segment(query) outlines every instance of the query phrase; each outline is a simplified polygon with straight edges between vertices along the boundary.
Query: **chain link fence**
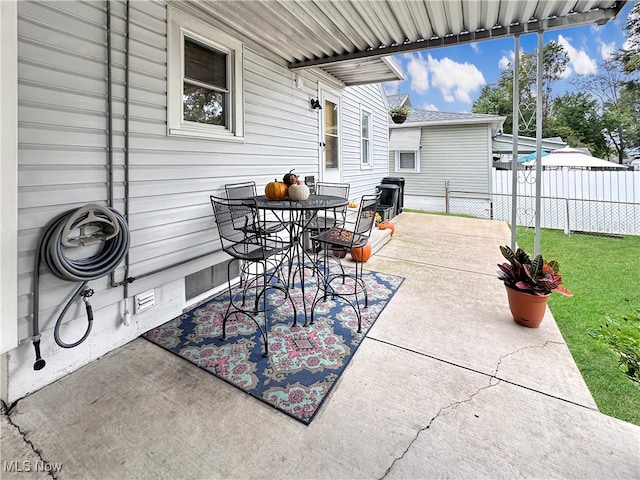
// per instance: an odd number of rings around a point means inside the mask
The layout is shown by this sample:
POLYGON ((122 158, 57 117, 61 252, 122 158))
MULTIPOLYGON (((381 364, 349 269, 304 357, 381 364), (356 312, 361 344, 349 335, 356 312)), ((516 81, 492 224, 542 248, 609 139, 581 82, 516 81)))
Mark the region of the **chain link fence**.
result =
MULTIPOLYGON (((540 211, 540 224, 542 228, 559 229, 566 233, 579 232, 607 235, 640 235, 640 203, 541 196, 540 211)), ((447 190, 445 202, 447 213, 467 215, 479 218, 501 220, 511 223, 512 217, 512 198, 511 194, 447 190)), ((518 195, 516 201, 517 226, 533 227, 535 223, 536 201, 533 195, 518 195)))

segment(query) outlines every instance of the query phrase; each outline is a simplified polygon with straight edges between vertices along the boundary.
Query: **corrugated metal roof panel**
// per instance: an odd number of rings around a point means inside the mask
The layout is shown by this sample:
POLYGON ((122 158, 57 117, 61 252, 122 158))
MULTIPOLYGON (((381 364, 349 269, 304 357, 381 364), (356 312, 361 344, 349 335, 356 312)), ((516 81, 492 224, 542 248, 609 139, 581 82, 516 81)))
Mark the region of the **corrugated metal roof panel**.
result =
POLYGON ((384 64, 377 61, 346 63, 357 59, 376 59, 398 53, 503 37, 518 34, 593 23, 605 23, 616 16, 627 0, 377 0, 275 0, 263 1, 204 0, 187 2, 228 28, 241 32, 245 37, 270 50, 284 59, 292 69, 314 67, 321 67, 348 85, 356 83, 373 83, 388 80, 393 70, 383 68, 384 64), (331 66, 341 61, 341 66, 331 66))

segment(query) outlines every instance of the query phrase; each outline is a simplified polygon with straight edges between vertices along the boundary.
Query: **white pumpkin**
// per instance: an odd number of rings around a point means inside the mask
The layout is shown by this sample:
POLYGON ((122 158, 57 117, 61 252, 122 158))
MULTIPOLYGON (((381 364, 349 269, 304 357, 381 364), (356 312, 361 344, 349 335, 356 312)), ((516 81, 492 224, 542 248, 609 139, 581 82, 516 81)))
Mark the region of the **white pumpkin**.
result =
POLYGON ((308 186, 304 182, 303 180, 299 180, 297 184, 292 184, 294 185, 289 186, 288 193, 290 200, 295 201, 303 201, 307 199, 310 194, 308 186))

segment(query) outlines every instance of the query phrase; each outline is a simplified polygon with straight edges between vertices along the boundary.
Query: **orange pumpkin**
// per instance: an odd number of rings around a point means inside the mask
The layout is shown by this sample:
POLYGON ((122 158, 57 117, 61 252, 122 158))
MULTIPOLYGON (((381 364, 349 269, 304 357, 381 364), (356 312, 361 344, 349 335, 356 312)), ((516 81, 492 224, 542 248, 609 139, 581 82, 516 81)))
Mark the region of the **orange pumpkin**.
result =
POLYGON ((361 247, 352 249, 350 253, 353 260, 357 262, 366 262, 371 257, 372 251, 371 246, 368 242, 364 247, 361 247))
POLYGON ((395 232, 395 225, 392 223, 388 221, 384 221, 386 222, 381 222, 378 224, 378 228, 382 230, 389 229, 391 230, 391 235, 392 237, 395 232))
POLYGON ((268 199, 273 200, 282 200, 286 198, 288 193, 288 187, 285 183, 281 182, 276 179, 274 182, 270 182, 266 185, 265 190, 265 194, 268 199))

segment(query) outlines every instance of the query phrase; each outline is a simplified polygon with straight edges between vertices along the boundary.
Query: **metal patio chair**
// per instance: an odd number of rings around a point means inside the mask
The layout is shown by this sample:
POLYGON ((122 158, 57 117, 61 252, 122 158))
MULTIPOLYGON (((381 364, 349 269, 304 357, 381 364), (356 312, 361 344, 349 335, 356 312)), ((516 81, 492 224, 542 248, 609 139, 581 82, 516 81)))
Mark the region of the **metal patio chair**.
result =
MULTIPOLYGON (((327 211, 324 215, 317 215, 309 220, 307 227, 308 229, 317 233, 330 229, 345 222, 346 218, 347 206, 344 206, 327 211)), ((350 188, 350 184, 344 183, 316 182, 315 187, 315 193, 319 195, 326 195, 337 196, 348 200, 350 188)))
POLYGON ((368 308, 368 298, 365 284, 363 280, 363 262, 356 261, 355 273, 350 273, 343 269, 336 273, 332 272, 329 267, 329 262, 332 257, 332 252, 340 251, 349 252, 353 249, 363 247, 368 243, 375 220, 375 215, 380 199, 380 193, 362 196, 356 221, 352 224, 345 222, 342 226, 337 226, 313 236, 313 240, 321 245, 324 253, 319 261, 318 271, 321 272, 321 281, 311 309, 311 324, 314 320, 314 308, 320 300, 326 301, 327 296, 339 297, 345 300, 355 311, 358 321, 358 332, 361 332, 361 314, 358 299, 359 292, 364 294, 364 308, 368 308), (334 282, 340 281, 339 285, 334 282), (354 300, 349 299, 353 296, 354 300))
POLYGON ((283 259, 290 247, 289 242, 261 232, 258 226, 260 222, 260 212, 256 206, 255 199, 232 199, 210 196, 223 251, 232 257, 227 269, 229 304, 223 319, 222 338, 226 340, 226 323, 230 316, 240 314, 251 318, 260 331, 264 342, 264 356, 269 355, 268 336, 269 326, 268 317, 267 292, 271 290, 280 291, 284 297, 278 306, 290 301, 294 317, 293 326, 297 325, 296 306, 288 291, 286 277, 282 271, 283 259), (240 291, 234 295, 231 279, 231 270, 233 262, 242 262, 240 271, 251 272, 244 282, 240 284, 240 291), (246 300, 249 293, 255 293, 255 298, 248 307, 246 300), (258 319, 261 313, 264 318, 262 327, 258 319))
MULTIPOLYGON (((247 182, 228 184, 225 185, 225 191, 228 199, 249 199, 257 196, 257 192, 256 183, 253 181, 247 181, 247 182)), ((263 219, 263 221, 255 225, 248 225, 247 228, 257 228, 259 232, 272 235, 284 231, 287 227, 284 222, 280 221, 267 220, 263 219)))

